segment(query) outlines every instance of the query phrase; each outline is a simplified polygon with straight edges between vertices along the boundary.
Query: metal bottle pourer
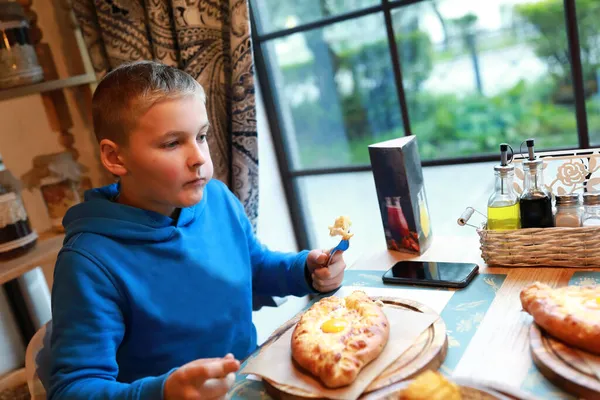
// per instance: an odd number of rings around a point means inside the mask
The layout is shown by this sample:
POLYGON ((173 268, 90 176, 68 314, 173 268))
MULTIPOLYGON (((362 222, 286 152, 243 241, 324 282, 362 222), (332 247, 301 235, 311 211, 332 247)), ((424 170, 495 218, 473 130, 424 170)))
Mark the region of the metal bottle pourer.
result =
POLYGON ((506 166, 508 163, 508 149, 509 145, 505 143, 504 143, 500 145, 501 155, 501 166, 506 166))
POLYGON ((528 157, 523 159, 523 166, 528 166, 528 171, 531 176, 534 180, 534 186, 538 187, 537 186, 537 176, 536 171, 540 168, 543 163, 542 159, 536 157, 534 147, 535 143, 534 139, 528 139, 522 143, 520 147, 521 154, 523 157, 522 148, 522 144, 526 142, 528 153, 528 157))
POLYGON ((532 166, 543 163, 542 162, 542 160, 536 157, 534 147, 535 147, 535 143, 534 139, 528 139, 520 144, 520 152, 524 159, 523 163, 532 166), (528 152, 528 156, 525 158, 522 151, 522 147, 523 143, 525 143, 527 147, 528 152))
POLYGON ((529 161, 533 161, 536 159, 534 149, 534 139, 527 139, 526 142, 528 150, 528 159, 529 161))
POLYGON ((500 165, 495 167, 503 167, 505 168, 500 168, 506 170, 508 166, 509 168, 507 169, 514 169, 514 166, 508 164, 512 163, 514 154, 512 147, 506 143, 502 143, 501 145, 500 143, 500 153, 501 157, 500 158, 500 165), (510 156, 509 153, 509 148, 510 150, 510 156))
MULTIPOLYGON (((515 168, 512 164, 514 153, 512 147, 506 143, 502 143, 500 146, 500 151, 501 159, 500 165, 496 165, 493 170, 495 171, 504 177, 513 172, 515 168), (509 153, 509 148, 510 150, 510 156, 509 153)), ((504 193, 505 189, 502 181, 501 193, 504 193)))

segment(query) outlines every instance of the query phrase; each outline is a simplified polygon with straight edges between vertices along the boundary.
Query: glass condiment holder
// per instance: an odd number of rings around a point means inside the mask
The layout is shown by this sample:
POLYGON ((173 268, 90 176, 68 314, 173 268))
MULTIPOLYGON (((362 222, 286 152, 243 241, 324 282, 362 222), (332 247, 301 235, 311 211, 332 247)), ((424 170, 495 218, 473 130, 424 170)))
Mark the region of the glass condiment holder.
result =
POLYGON ((600 226, 600 193, 584 193, 583 198, 584 209, 582 226, 600 226))
POLYGON ((582 224, 582 212, 580 196, 579 194, 566 194, 560 195, 556 195, 556 202, 555 225, 557 227, 580 227, 582 224))
POLYGON ((545 228, 554 226, 554 219, 552 207, 551 195, 544 186, 543 177, 543 161, 535 156, 533 138, 526 141, 528 149, 528 158, 523 161, 524 177, 524 189, 520 199, 520 206, 521 228, 545 228))
POLYGON ((514 172, 515 166, 509 163, 512 159, 508 160, 508 145, 504 143, 500 145, 501 157, 501 164, 494 166, 495 180, 495 184, 494 191, 488 200, 487 211, 487 229, 492 230, 512 230, 520 228, 519 197, 513 188, 514 172))

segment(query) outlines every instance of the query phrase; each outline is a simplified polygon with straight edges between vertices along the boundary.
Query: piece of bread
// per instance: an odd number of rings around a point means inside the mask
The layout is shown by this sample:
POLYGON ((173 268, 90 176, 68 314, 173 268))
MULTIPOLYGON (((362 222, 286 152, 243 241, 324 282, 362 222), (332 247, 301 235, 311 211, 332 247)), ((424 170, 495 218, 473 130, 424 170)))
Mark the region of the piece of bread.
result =
POLYGON ((520 297, 523 309, 531 315, 536 323, 552 336, 570 345, 600 355, 600 287, 594 286, 570 286, 558 288, 552 288, 545 284, 537 282, 524 288, 521 292, 520 297))
POLYGON ((292 357, 301 367, 317 378, 328 388, 337 388, 353 383, 363 367, 379 356, 387 343, 389 336, 389 323, 382 309, 362 291, 355 291, 347 297, 341 298, 333 296, 322 299, 305 312, 293 331, 291 342, 292 357))
POLYGON ((461 400, 461 394, 459 386, 454 383, 447 380, 444 376, 437 372, 428 370, 418 375, 400 394, 399 400, 461 400))

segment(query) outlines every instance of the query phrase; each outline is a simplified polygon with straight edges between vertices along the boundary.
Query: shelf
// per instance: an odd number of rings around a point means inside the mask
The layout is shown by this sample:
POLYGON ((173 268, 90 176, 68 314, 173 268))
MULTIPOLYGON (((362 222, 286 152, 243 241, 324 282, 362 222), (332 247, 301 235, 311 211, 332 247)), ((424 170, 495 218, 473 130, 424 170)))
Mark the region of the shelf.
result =
POLYGON ((35 84, 22 86, 1 90, 0 91, 0 101, 21 97, 29 95, 78 86, 96 82, 96 76, 93 74, 84 74, 62 79, 42 82, 35 84))
POLYGON ((64 238, 64 234, 58 234, 51 232, 46 232, 39 235, 38 241, 35 247, 23 255, 19 257, 5 261, 0 262, 0 285, 1 285, 39 266, 42 266, 50 262, 54 263, 63 243, 64 238))

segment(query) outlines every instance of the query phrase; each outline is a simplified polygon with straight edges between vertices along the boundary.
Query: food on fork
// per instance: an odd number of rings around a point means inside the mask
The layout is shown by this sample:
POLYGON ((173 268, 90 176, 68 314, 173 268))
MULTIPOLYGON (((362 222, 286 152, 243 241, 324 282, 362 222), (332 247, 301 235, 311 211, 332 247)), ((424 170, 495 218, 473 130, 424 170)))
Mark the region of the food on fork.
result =
POLYGON ((460 388, 454 383, 447 380, 444 376, 437 372, 427 370, 419 375, 400 393, 399 400, 461 400, 461 395, 460 388))
POLYGON ((569 286, 558 288, 554 288, 542 283, 536 282, 522 289, 520 296, 523 309, 531 315, 536 323, 551 335, 560 340, 573 346, 600 355, 600 287, 592 286, 569 286))
POLYGON ((341 235, 343 240, 347 240, 351 238, 354 234, 349 233, 349 228, 352 224, 348 216, 339 216, 335 221, 333 226, 328 227, 330 231, 330 236, 336 236, 341 235))
POLYGON ((381 307, 362 291, 355 291, 343 298, 333 296, 324 298, 316 303, 305 312, 293 331, 291 343, 292 357, 299 365, 321 381, 327 387, 336 388, 348 385, 354 382, 360 371, 368 364, 379 356, 387 343, 389 336, 389 322, 381 307))

